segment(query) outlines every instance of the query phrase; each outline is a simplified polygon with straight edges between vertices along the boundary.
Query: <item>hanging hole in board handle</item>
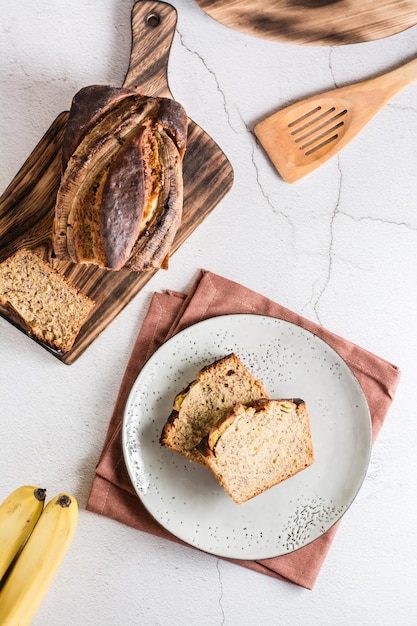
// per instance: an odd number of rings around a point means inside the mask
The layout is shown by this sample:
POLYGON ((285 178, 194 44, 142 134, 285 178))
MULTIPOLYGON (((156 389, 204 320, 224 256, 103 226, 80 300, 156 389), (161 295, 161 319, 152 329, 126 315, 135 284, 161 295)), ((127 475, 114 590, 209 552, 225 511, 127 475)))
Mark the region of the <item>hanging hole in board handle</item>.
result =
POLYGON ((147 25, 153 28, 155 28, 160 24, 161 20, 161 19, 160 15, 154 12, 149 12, 146 16, 145 20, 147 25))

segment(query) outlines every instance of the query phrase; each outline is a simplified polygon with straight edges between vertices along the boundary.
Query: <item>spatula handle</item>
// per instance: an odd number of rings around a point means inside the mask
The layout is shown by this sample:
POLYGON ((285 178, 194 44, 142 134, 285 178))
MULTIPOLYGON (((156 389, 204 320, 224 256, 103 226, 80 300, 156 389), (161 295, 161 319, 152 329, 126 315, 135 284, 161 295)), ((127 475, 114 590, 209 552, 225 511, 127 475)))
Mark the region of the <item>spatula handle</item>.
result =
POLYGON ((417 80, 417 58, 405 64, 376 78, 371 80, 380 82, 380 86, 384 86, 387 92, 387 99, 393 96, 407 86, 417 80))
POLYGON ((132 44, 129 67, 122 87, 134 88, 140 85, 140 90, 144 95, 172 97, 169 89, 167 73, 169 55, 177 21, 177 13, 175 8, 167 3, 148 0, 140 0, 132 7, 132 44))

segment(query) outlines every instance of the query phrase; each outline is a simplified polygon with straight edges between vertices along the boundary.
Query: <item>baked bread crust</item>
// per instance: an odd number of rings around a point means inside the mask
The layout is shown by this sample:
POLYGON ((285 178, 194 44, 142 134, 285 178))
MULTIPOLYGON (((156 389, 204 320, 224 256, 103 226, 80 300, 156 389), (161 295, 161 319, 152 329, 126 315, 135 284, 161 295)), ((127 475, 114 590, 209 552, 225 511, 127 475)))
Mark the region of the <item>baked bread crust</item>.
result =
POLYGON ((167 98, 155 98, 144 96, 133 90, 91 85, 74 96, 63 144, 63 172, 57 196, 52 237, 55 256, 59 259, 82 263, 92 263, 115 271, 127 266, 131 270, 142 271, 161 267, 170 251, 175 235, 181 222, 183 197, 182 161, 186 147, 187 131, 187 116, 181 104, 167 98))
POLYGON ((236 403, 250 403, 262 397, 269 397, 262 382, 254 378, 235 353, 232 353, 203 368, 198 374, 197 378, 175 397, 172 411, 161 433, 160 443, 194 461, 204 464, 204 459, 195 447, 201 440, 219 420, 229 414, 236 403))
POLYGON ((304 401, 300 399, 285 400, 262 399, 251 406, 236 405, 231 412, 220 420, 197 446, 205 465, 209 468, 230 497, 238 504, 244 503, 310 466, 315 461, 308 412, 304 401))
POLYGON ((62 149, 62 172, 66 167, 69 159, 85 135, 88 129, 97 123, 99 119, 103 117, 110 108, 128 96, 135 95, 135 91, 131 89, 120 88, 103 85, 92 85, 84 88, 77 92, 73 98, 69 117, 66 126, 62 149))
POLYGON ((130 256, 126 263, 126 267, 134 271, 144 271, 167 266, 169 254, 177 231, 181 223, 183 199, 182 171, 179 152, 173 142, 169 140, 168 133, 164 128, 155 136, 156 148, 160 163, 169 164, 168 168, 155 163, 154 168, 160 172, 158 177, 145 178, 145 184, 151 180, 156 181, 153 188, 148 189, 148 194, 152 197, 157 195, 156 206, 152 212, 144 213, 141 224, 140 234, 133 246, 130 256))
POLYGON ((115 155, 114 159, 110 162, 107 176, 104 182, 99 211, 104 252, 106 263, 113 268, 123 267, 127 260, 139 234, 144 212, 144 203, 146 180, 144 169, 142 165, 142 146, 144 138, 144 127, 139 127, 115 155))

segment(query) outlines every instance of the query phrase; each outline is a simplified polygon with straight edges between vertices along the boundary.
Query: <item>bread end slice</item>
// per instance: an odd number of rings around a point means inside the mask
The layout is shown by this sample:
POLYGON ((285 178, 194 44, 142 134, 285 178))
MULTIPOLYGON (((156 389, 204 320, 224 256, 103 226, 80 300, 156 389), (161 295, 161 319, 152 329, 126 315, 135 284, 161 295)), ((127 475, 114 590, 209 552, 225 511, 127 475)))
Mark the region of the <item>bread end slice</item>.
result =
POLYGON ((94 302, 69 283, 64 276, 50 266, 35 249, 22 248, 0 264, 0 303, 6 310, 11 312, 25 329, 39 340, 64 353, 71 349, 82 326, 90 314, 94 306, 94 302))

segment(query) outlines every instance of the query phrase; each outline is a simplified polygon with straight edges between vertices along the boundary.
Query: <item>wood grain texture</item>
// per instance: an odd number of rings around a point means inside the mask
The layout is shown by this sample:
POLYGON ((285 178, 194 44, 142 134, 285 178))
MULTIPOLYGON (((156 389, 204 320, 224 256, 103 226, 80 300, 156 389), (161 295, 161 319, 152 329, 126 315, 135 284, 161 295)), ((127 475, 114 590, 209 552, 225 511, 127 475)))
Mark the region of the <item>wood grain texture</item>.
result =
POLYGON ((393 35, 417 24, 417 0, 196 0, 202 10, 219 22, 231 28, 253 36, 271 40, 307 45, 341 45, 357 43, 379 39, 393 35))
MULTIPOLYGON (((47 257, 51 258, 52 250, 51 233, 56 195, 60 182, 62 141, 69 112, 63 112, 58 116, 5 191, 0 199, 0 262, 23 246, 43 246, 47 257)), ((72 349, 64 355, 31 337, 67 365, 73 363, 151 278, 155 272, 136 273, 123 270, 116 272, 89 265, 74 264, 51 259, 51 264, 67 278, 69 282, 95 301, 96 305, 92 314, 83 327, 72 349)), ((233 185, 233 170, 225 155, 208 134, 189 119, 187 150, 184 159, 184 203, 182 224, 177 233, 172 252, 176 250, 215 207, 233 185)), ((177 18, 176 10, 170 5, 160 2, 141 0, 134 5, 132 11, 132 45, 130 62, 124 83, 125 87, 137 87, 145 95, 171 97, 167 77, 167 66, 177 18)), ((1 307, 0 314, 28 335, 26 328, 9 312, 1 307)))
POLYGON ((254 132, 278 171, 286 182, 293 183, 314 170, 334 156, 349 143, 395 94, 417 80, 417 58, 393 70, 367 80, 324 92, 288 106, 258 123, 254 128, 254 132))

